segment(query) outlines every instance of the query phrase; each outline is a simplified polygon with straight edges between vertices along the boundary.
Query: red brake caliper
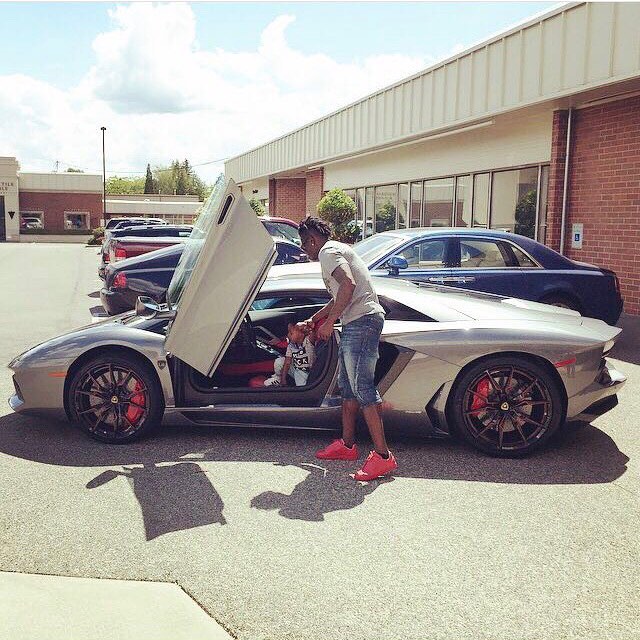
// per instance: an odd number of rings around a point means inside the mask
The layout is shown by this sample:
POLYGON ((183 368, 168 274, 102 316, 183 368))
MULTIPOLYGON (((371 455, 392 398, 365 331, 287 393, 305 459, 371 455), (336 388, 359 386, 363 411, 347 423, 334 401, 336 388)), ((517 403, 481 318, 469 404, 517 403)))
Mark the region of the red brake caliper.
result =
MULTIPOLYGON (((130 403, 125 415, 131 424, 135 425, 144 413, 144 407, 146 403, 145 393, 140 392, 135 394, 131 397, 131 401, 141 406, 136 406, 130 403)), ((134 392, 138 392, 142 387, 141 381, 136 380, 134 388, 134 392)))
POLYGON ((471 407, 471 410, 475 410, 480 409, 485 407, 487 403, 486 399, 479 396, 484 396, 484 398, 488 398, 490 391, 490 383, 488 378, 483 378, 477 385, 474 391, 479 395, 474 395, 473 400, 471 407))

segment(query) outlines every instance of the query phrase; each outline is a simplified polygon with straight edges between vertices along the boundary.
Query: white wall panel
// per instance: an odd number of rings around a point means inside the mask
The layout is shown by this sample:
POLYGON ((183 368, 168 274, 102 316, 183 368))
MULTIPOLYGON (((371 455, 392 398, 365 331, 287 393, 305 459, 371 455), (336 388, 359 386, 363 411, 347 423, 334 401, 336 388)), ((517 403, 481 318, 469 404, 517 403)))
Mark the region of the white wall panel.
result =
POLYGON ((282 171, 295 170, 324 163, 339 157, 466 125, 515 109, 640 76, 640 2, 624 3, 574 3, 557 8, 538 18, 497 36, 451 59, 438 64, 301 129, 228 161, 225 165, 228 175, 240 182, 282 171))
POLYGON ((495 124, 483 128, 404 146, 326 165, 324 171, 325 190, 336 187, 348 188, 426 178, 440 177, 469 172, 548 162, 550 161, 553 111, 530 114, 523 113, 519 118, 505 116, 496 120, 495 124))

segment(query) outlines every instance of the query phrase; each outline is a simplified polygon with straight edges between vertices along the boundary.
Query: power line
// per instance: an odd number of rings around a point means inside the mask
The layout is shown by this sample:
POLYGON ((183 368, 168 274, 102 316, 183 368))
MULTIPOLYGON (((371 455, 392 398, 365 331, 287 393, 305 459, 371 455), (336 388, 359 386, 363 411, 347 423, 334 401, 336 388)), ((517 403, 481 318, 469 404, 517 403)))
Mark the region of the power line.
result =
MULTIPOLYGON (((56 167, 60 164, 70 168, 77 168, 92 173, 101 173, 101 170, 90 169, 81 165, 80 163, 70 163, 60 160, 56 160, 56 167)), ((142 171, 119 168, 117 169, 111 169, 110 173, 140 174, 141 175, 146 174, 146 169, 142 171)), ((199 163, 190 164, 191 167, 196 167, 220 163, 228 159, 228 155, 227 157, 208 161, 199 163)), ((171 171, 172 168, 158 170, 161 172, 171 171)))

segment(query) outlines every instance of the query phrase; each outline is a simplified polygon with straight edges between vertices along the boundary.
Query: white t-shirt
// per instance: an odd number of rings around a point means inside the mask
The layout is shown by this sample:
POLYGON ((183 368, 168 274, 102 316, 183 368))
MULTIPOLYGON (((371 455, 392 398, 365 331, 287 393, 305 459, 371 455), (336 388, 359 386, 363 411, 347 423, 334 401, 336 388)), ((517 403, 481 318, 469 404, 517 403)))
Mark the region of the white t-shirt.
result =
POLYGON ((289 341, 286 352, 285 357, 292 357, 292 367, 308 373, 315 360, 315 348, 308 337, 305 337, 302 344, 289 341))
POLYGON ((344 325, 366 315, 377 313, 384 314, 384 309, 380 304, 371 279, 370 273, 362 259, 357 255, 349 245, 335 241, 327 241, 320 250, 319 257, 324 283, 335 302, 340 284, 332 275, 337 267, 347 265, 350 270, 355 282, 355 289, 351 301, 342 313, 341 320, 344 325))

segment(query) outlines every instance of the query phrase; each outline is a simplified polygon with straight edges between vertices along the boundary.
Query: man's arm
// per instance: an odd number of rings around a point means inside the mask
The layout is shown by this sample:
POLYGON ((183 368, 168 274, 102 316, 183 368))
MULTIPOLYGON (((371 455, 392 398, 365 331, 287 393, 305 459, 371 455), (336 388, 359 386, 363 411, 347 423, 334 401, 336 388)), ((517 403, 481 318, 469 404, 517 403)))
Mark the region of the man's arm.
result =
POLYGON ((350 267, 346 264, 336 268, 332 273, 332 277, 338 282, 339 286, 335 301, 333 301, 332 307, 327 315, 327 324, 333 324, 342 314, 351 301, 356 285, 350 267))
POLYGON ((351 271, 348 265, 345 264, 337 267, 332 273, 332 277, 334 277, 339 284, 339 288, 336 297, 323 325, 317 330, 317 338, 321 340, 328 340, 332 333, 334 324, 351 301, 356 285, 351 271))

